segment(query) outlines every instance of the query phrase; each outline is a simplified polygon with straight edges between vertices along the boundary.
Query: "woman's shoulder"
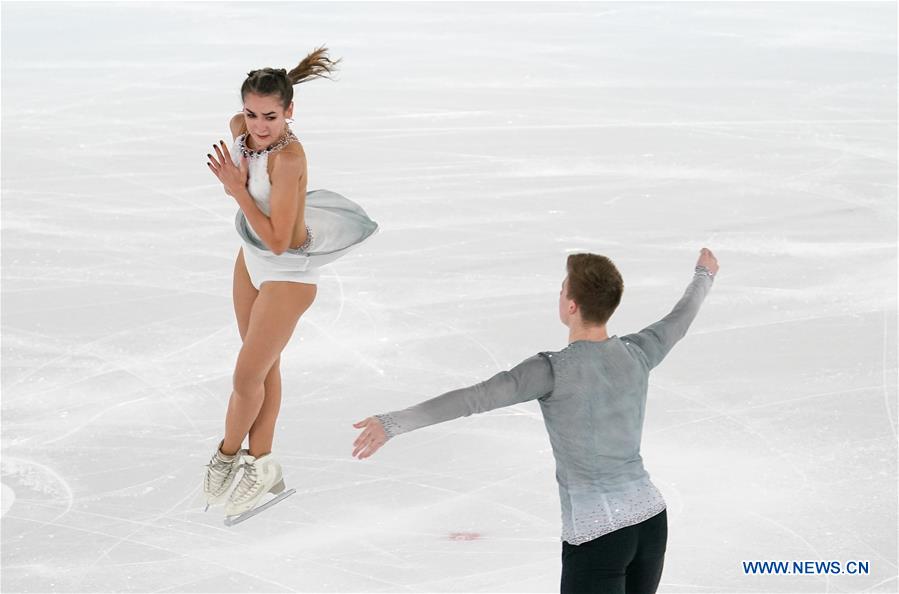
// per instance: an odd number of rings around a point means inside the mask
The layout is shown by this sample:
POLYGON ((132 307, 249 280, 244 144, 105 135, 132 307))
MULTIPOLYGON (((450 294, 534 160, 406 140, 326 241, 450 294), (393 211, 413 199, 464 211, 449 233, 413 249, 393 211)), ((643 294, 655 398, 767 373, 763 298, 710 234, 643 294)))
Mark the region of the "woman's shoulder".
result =
POLYGON ((292 141, 282 148, 271 153, 269 157, 275 161, 285 161, 298 162, 305 165, 306 160, 305 151, 299 139, 292 141))
POLYGON ((298 174, 301 178, 306 176, 307 166, 305 154, 299 141, 293 141, 280 149, 268 154, 268 168, 269 174, 273 181, 277 178, 278 179, 292 180, 298 174))
POLYGON ((305 156, 305 152, 302 144, 299 139, 295 139, 287 144, 284 148, 276 152, 281 152, 303 156, 305 156))
POLYGON ((237 138, 241 134, 247 132, 245 124, 245 119, 242 111, 232 116, 229 122, 229 127, 231 131, 233 140, 237 138))

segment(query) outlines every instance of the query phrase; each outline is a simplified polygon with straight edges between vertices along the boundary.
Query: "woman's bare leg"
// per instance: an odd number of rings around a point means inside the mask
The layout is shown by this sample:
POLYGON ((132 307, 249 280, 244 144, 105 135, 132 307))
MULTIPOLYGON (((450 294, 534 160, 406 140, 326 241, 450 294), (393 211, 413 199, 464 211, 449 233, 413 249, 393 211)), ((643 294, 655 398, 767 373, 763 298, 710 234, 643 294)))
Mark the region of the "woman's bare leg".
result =
POLYGON ((275 428, 275 424, 280 410, 281 397, 280 355, 270 370, 264 382, 264 402, 254 422, 249 431, 249 454, 257 458, 271 452, 275 428))
MULTIPOLYGON (((257 456, 271 451, 275 422, 280 408, 281 392, 280 356, 266 375, 264 383, 264 400, 256 423, 250 428, 250 450, 257 456)), ((253 304, 259 292, 252 283, 246 267, 241 247, 235 262, 233 281, 233 300, 236 319, 241 340, 245 339, 249 326, 249 322, 253 304)), ((233 449, 225 448, 223 453, 234 454, 239 449, 239 445, 233 449)), ((232 414, 233 400, 233 393, 229 403, 227 414, 232 414)))
MULTIPOLYGON (((311 306, 317 291, 317 285, 282 281, 270 281, 263 284, 253 304, 246 336, 238 357, 233 380, 234 387, 228 409, 224 443, 221 449, 226 454, 236 452, 239 448, 262 410, 265 399, 265 380, 292 335, 301 315, 311 306)), ((277 411, 273 405, 264 417, 260 429, 271 427, 272 434, 277 411)))
MULTIPOLYGON (((243 343, 247 332, 252 308, 259 292, 252 283, 246 267, 242 246, 236 258, 233 277, 233 304, 240 337, 243 343)), ((227 442, 222 445, 221 451, 225 454, 230 455, 234 454, 239 450, 242 443, 232 447, 227 442)), ((234 414, 235 397, 233 391, 227 409, 226 418, 234 414)), ((265 383, 269 381, 268 375, 265 383)))

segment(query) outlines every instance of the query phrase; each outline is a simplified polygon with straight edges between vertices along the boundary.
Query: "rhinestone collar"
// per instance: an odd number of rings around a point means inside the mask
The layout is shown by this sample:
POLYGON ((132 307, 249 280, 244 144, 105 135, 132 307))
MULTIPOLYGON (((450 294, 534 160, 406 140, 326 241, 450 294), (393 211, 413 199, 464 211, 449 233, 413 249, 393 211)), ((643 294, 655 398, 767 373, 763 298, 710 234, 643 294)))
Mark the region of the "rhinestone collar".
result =
POLYGON ((259 150, 251 150, 246 145, 246 138, 248 133, 244 133, 239 137, 238 148, 244 157, 251 158, 257 158, 275 151, 279 150, 287 145, 294 140, 299 141, 292 131, 288 126, 286 133, 275 143, 265 149, 259 150))

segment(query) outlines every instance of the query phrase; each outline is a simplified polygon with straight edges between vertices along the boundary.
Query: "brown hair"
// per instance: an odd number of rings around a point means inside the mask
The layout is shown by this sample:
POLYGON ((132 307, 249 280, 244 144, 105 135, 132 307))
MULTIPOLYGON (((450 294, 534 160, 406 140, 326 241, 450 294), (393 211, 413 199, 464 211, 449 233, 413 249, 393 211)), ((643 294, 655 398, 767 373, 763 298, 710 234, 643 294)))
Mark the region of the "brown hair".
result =
POLYGON ((574 301, 580 309, 582 321, 594 324, 601 325, 607 322, 619 304, 623 293, 624 287, 622 276, 612 261, 605 256, 589 253, 569 254, 566 265, 568 276, 568 298, 574 301))
POLYGON ((289 72, 285 69, 264 68, 250 71, 241 88, 241 96, 242 102, 248 92, 265 96, 270 95, 278 95, 285 110, 293 99, 293 85, 309 81, 315 78, 331 78, 326 75, 331 73, 340 60, 332 61, 327 55, 327 50, 324 46, 314 50, 289 72))

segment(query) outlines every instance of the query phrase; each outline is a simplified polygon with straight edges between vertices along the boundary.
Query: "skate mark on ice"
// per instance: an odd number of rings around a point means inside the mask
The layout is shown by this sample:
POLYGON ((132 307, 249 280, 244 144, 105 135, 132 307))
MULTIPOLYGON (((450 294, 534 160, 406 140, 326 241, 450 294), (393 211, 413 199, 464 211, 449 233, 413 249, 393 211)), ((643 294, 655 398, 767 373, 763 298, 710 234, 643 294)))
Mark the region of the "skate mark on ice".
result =
MULTIPOLYGON (((4 486, 16 495, 11 483, 18 482, 24 487, 46 495, 55 496, 64 503, 65 509, 52 519, 18 535, 19 539, 46 525, 54 523, 71 511, 74 501, 73 491, 67 481, 58 473, 49 467, 31 460, 9 456, 4 456, 0 470, 0 474, 4 479, 4 486)), ((24 501, 22 488, 17 496, 24 501)), ((4 502, 4 516, 9 509, 4 502)), ((8 504, 11 508, 12 501, 8 504)))
POLYGON ((895 440, 897 434, 896 419, 893 418, 890 403, 890 393, 887 387, 887 361, 888 339, 889 332, 888 329, 888 308, 883 308, 883 324, 882 367, 882 381, 881 386, 883 390, 884 401, 884 405, 889 426, 895 440))
POLYGON ((6 514, 12 506, 15 500, 15 491, 10 487, 4 483, 0 483, 0 491, 2 491, 2 498, 0 498, 2 502, 2 510, 0 510, 0 517, 5 516, 6 514))

